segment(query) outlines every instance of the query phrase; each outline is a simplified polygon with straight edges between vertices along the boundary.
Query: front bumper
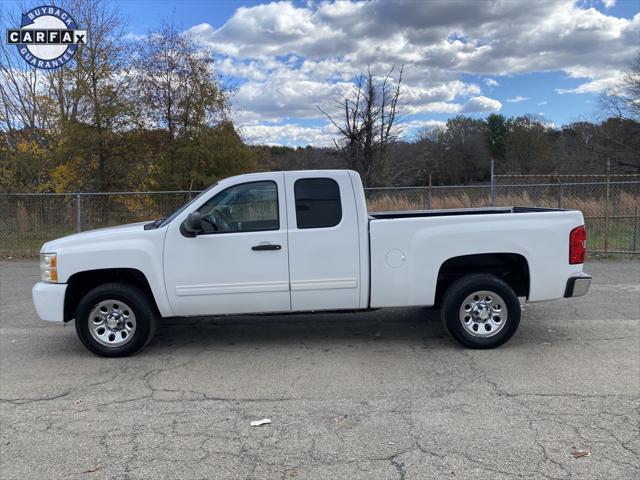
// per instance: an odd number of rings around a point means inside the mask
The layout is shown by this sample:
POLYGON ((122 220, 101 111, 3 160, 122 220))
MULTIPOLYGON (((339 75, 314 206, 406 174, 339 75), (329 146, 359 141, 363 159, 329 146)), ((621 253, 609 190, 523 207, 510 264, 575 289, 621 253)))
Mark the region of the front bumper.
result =
POLYGON ((67 284, 61 284, 42 282, 37 282, 32 289, 32 296, 36 311, 41 320, 55 322, 64 322, 64 303, 67 284))
POLYGON ((568 279, 564 296, 566 298, 583 296, 588 292, 592 278, 591 275, 582 272, 578 274, 573 276, 568 279))

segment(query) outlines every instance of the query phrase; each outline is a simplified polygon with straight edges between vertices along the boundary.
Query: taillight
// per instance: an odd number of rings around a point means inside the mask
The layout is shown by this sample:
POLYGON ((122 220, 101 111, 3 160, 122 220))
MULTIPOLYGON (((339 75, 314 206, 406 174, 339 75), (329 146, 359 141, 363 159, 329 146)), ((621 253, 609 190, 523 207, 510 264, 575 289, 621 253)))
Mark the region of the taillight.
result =
POLYGON ((585 262, 586 246, 586 230, 584 226, 585 225, 574 228, 570 233, 569 264, 581 264, 585 262))

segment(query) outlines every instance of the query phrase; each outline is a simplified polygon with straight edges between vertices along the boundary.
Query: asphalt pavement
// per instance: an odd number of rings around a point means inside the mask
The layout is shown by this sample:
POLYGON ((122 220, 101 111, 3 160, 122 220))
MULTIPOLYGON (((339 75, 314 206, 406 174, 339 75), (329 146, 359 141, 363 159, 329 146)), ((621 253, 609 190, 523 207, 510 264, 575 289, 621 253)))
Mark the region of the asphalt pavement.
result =
POLYGON ((35 262, 0 262, 0 479, 466 479, 640 479, 640 260, 628 258, 590 261, 586 268, 595 278, 587 297, 524 305, 524 317, 517 333, 504 347, 489 351, 466 350, 447 337, 435 311, 422 308, 382 310, 367 313, 217 317, 162 321, 156 339, 139 355, 121 359, 104 359, 87 352, 76 337, 74 325, 52 325, 38 320, 29 293, 39 273, 35 262), (269 418, 272 423, 251 428, 250 421, 269 418))

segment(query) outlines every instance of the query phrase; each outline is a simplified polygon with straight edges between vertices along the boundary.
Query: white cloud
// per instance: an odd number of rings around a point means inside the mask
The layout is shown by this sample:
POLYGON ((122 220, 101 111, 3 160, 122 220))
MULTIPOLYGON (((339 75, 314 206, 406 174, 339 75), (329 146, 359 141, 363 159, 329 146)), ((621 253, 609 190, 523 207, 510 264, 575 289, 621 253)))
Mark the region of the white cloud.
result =
POLYGON ((565 70, 573 66, 589 68, 594 73, 604 66, 621 68, 633 55, 633 45, 637 44, 638 20, 609 16, 593 8, 585 8, 573 0, 531 2, 525 10, 520 2, 409 2, 398 4, 389 0, 379 0, 368 2, 346 1, 298 7, 290 2, 276 2, 249 7, 240 7, 224 25, 217 29, 208 24, 201 24, 191 28, 191 32, 202 41, 211 45, 219 52, 244 58, 295 54, 313 60, 350 56, 353 66, 361 67, 373 62, 415 64, 434 69, 481 74, 518 73, 545 70, 565 70))
POLYGON ((583 83, 574 88, 567 89, 557 88, 555 90, 559 95, 568 94, 597 93, 611 89, 619 82, 623 75, 623 72, 615 72, 606 77, 600 78, 583 83))
POLYGON ((429 119, 423 120, 414 120, 404 123, 403 125, 407 130, 425 128, 437 128, 444 129, 446 126, 446 122, 444 121, 429 119))
POLYGON ((542 101, 536 104, 539 106, 543 106, 548 104, 548 102, 546 101, 542 101))
POLYGON ((457 103, 443 102, 431 102, 420 106, 410 107, 408 109, 410 114, 433 113, 458 113, 462 110, 462 105, 457 103))
MULTIPOLYGON (((240 134, 249 144, 279 145, 277 146, 301 147, 312 145, 322 147, 334 147, 334 140, 339 137, 334 127, 328 123, 322 126, 301 126, 293 123, 273 124, 250 123, 239 127, 240 134)), ((406 121, 401 124, 405 137, 412 138, 420 129, 435 129, 442 130, 446 129, 446 121, 426 119, 406 121)))
MULTIPOLYGON (((634 58, 640 33, 640 14, 629 20, 598 11, 587 3, 568 0, 529 2, 524 9, 521 2, 481 0, 470 2, 395 2, 391 0, 354 1, 299 3, 283 1, 240 8, 218 29, 205 22, 188 29, 197 40, 213 48, 222 58, 216 66, 221 73, 240 79, 237 95, 234 99, 238 117, 244 122, 292 123, 295 118, 323 118, 315 104, 331 110, 335 100, 348 93, 350 82, 355 75, 370 68, 377 75, 383 74, 395 65, 405 64, 403 96, 410 114, 421 115, 431 112, 455 114, 500 111, 500 101, 483 96, 479 85, 461 80, 462 75, 477 75, 488 89, 499 86, 495 76, 545 71, 561 71, 584 82, 574 88, 556 90, 559 94, 596 92, 608 88, 634 58)), ((518 96, 506 101, 515 103, 524 101, 525 97, 518 96)), ((616 2, 603 0, 605 7, 609 8, 616 2)), ((268 132, 280 132, 270 124, 268 132)), ((313 128, 304 134, 312 136, 313 128)))
POLYGON ((306 127, 294 124, 288 123, 287 124, 267 125, 261 124, 245 125, 240 128, 240 133, 248 143, 254 144, 279 145, 294 147, 311 145, 318 146, 332 146, 336 133, 333 127, 329 125, 318 127, 306 127))
POLYGON ((406 104, 407 110, 411 113, 435 112, 444 113, 456 113, 460 111, 461 107, 458 103, 452 103, 455 99, 479 95, 481 91, 480 87, 475 84, 469 84, 456 80, 452 81, 430 86, 408 85, 402 90, 403 100, 406 104))
POLYGON ((502 108, 502 104, 497 100, 493 99, 483 96, 479 96, 470 99, 462 108, 460 111, 462 113, 482 113, 497 112, 502 108))
POLYGON ((517 97, 510 98, 506 100, 507 102, 512 103, 519 103, 523 101, 525 101, 529 99, 528 97, 520 96, 515 96, 517 97))
POLYGON ((501 101, 483 96, 471 97, 465 104, 449 102, 434 102, 410 109, 409 110, 411 114, 422 113, 448 113, 452 114, 473 113, 489 113, 499 111, 502 107, 501 101))
MULTIPOLYGON (((229 59, 222 59, 218 68, 221 73, 246 78, 246 82, 239 86, 232 102, 240 112, 239 119, 260 120, 274 122, 289 118, 316 118, 322 115, 318 107, 331 114, 338 113, 340 106, 335 102, 348 95, 352 90, 352 80, 355 74, 337 75, 341 68, 347 68, 342 63, 305 61, 299 69, 291 69, 285 64, 279 63, 271 64, 265 61, 235 62, 229 59)), ((417 114, 425 112, 454 113, 461 112, 462 105, 454 101, 479 95, 481 90, 477 84, 454 81, 428 84, 404 83, 402 89, 402 99, 408 113, 417 114)))
POLYGON ((336 106, 333 99, 341 98, 349 92, 352 87, 350 83, 333 83, 311 80, 304 78, 291 78, 276 75, 264 81, 250 81, 240 86, 232 101, 236 106, 252 115, 253 120, 277 121, 287 118, 316 118, 324 116, 315 105, 319 105, 330 113, 334 111, 336 106))
POLYGON ((138 42, 143 40, 147 38, 146 34, 139 34, 132 32, 127 32, 122 38, 125 40, 134 41, 138 42))
POLYGON ((616 0, 602 0, 602 3, 606 9, 612 8, 616 4, 616 0))

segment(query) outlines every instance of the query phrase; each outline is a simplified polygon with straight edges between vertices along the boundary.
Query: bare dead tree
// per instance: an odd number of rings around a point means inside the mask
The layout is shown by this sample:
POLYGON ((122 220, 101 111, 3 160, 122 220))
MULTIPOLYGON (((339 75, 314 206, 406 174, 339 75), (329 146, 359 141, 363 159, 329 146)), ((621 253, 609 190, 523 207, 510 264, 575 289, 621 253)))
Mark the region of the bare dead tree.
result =
POLYGON ((26 68, 16 63, 11 51, 15 47, 2 45, 0 49, 0 99, 2 103, 2 129, 9 132, 24 128, 29 129, 40 127, 43 119, 40 113, 38 98, 38 86, 41 76, 35 68, 30 67, 26 68))
POLYGON ((607 118, 599 125, 593 128, 601 158, 615 161, 619 166, 640 172, 640 161, 637 155, 640 146, 640 50, 631 64, 629 69, 618 83, 600 96, 601 109, 607 118))
POLYGON ((625 120, 640 121, 640 51, 636 56, 629 69, 618 83, 601 95, 600 100, 602 109, 607 116, 625 120))
POLYGON ((355 78, 351 96, 335 101, 343 116, 339 118, 316 106, 336 128, 340 138, 334 141, 336 147, 346 158, 351 168, 361 174, 365 186, 375 184, 387 161, 389 147, 400 139, 402 132, 400 124, 403 109, 399 102, 401 91, 403 67, 397 68, 397 79, 393 75, 396 70, 394 66, 383 78, 376 77, 369 68, 366 74, 360 74, 355 78))
MULTIPOLYGON (((43 139, 38 134, 39 130, 49 126, 48 104, 46 95, 42 87, 44 83, 44 71, 26 65, 14 45, 7 45, 3 42, 0 46, 0 131, 5 132, 7 141, 11 144, 15 141, 14 135, 16 131, 32 132, 31 139, 39 142, 43 139)), ((19 23, 19 19, 13 18, 3 9, 0 15, 3 24, 10 25, 19 23)))

